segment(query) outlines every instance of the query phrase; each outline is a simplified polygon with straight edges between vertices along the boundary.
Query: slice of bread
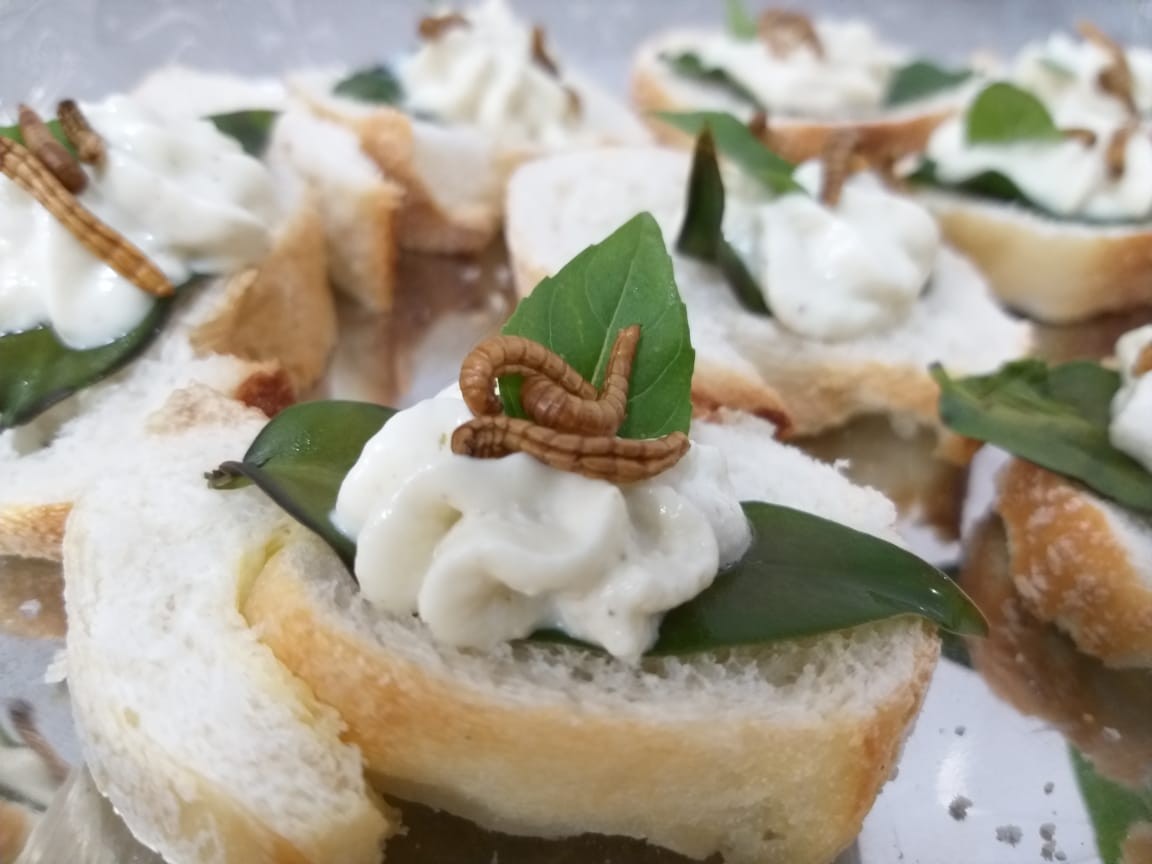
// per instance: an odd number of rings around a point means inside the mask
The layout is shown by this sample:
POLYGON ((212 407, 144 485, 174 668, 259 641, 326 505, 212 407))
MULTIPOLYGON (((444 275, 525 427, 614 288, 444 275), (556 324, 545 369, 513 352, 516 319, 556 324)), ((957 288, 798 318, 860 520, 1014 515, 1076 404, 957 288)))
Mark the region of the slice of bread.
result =
POLYGON ((326 276, 326 252, 317 212, 307 194, 290 207, 290 214, 274 235, 273 248, 258 267, 216 279, 178 299, 178 307, 155 342, 142 355, 114 375, 71 396, 25 426, 0 433, 0 554, 58 559, 65 520, 76 496, 97 478, 115 475, 137 460, 137 446, 145 431, 145 418, 163 404, 174 390, 199 381, 273 415, 306 391, 322 376, 336 335, 335 309, 326 276))
MULTIPOLYGON (((786 159, 796 162, 819 156, 829 136, 845 129, 854 129, 859 135, 860 153, 885 157, 922 151, 935 128, 955 113, 962 103, 956 92, 881 111, 868 116, 835 121, 782 114, 770 116, 772 148, 786 159)), ((688 148, 692 146, 692 137, 652 116, 658 112, 718 111, 730 113, 744 120, 750 120, 754 109, 721 88, 678 75, 660 56, 665 53, 689 50, 709 33, 698 30, 676 30, 657 35, 641 45, 634 57, 631 76, 632 101, 658 140, 669 145, 688 148)))
POLYGON ((307 189, 317 204, 328 249, 329 276, 334 287, 364 307, 378 312, 391 308, 396 276, 395 215, 400 207, 402 189, 379 173, 377 166, 361 152, 357 138, 342 127, 322 120, 290 96, 284 83, 277 79, 256 79, 218 73, 173 64, 154 71, 137 83, 131 97, 162 116, 196 117, 250 110, 273 110, 278 112, 264 160, 281 187, 307 189))
POLYGON ((135 464, 92 485, 73 508, 64 547, 68 682, 77 732, 92 776, 137 838, 175 864, 379 864, 381 840, 395 826, 365 786, 358 750, 342 741, 343 724, 334 711, 323 706, 255 639, 238 610, 263 561, 286 539, 288 518, 256 489, 225 493, 208 490, 202 472, 243 452, 266 422, 262 414, 200 386, 177 393, 149 422, 150 433, 137 442, 135 464))
POLYGON ((1080 649, 1114 667, 1152 667, 1152 526, 1148 520, 1098 496, 1081 485, 1025 461, 1014 458, 1000 474, 997 508, 1006 526, 1014 584, 1030 610, 1042 620, 1052 622, 1071 636, 1080 649))
POLYGON ((993 513, 976 523, 967 543, 959 581, 989 619, 989 636, 968 641, 973 663, 993 691, 1022 713, 1038 717, 1061 732, 1090 759, 1100 774, 1138 789, 1147 785, 1152 757, 1152 681, 1145 669, 1109 669, 1099 660, 1081 652, 1069 638, 1033 614, 1014 583, 1007 536, 1002 518, 993 513))
MULTIPOLYGON (((358 138, 363 151, 386 177, 403 187, 404 199, 396 221, 399 244, 409 250, 437 253, 477 252, 497 238, 503 219, 504 191, 508 178, 519 165, 546 154, 542 149, 505 149, 498 146, 476 127, 448 125, 417 119, 394 107, 362 103, 331 93, 341 74, 319 71, 295 75, 290 84, 293 94, 322 118, 351 130, 358 138)), ((631 112, 605 91, 590 82, 574 77, 571 84, 579 96, 590 144, 641 144, 649 139, 643 127, 631 112)))
MULTIPOLYGON (((335 555, 314 536, 298 530, 284 542, 255 577, 242 608, 254 632, 321 701, 338 709, 381 792, 449 811, 499 831, 552 838, 589 832, 640 838, 695 858, 719 853, 727 864, 780 861, 796 864, 825 864, 852 841, 882 784, 889 778, 938 656, 938 638, 917 618, 895 619, 809 639, 628 665, 599 654, 553 645, 518 643, 487 653, 451 649, 435 642, 418 619, 377 612, 364 601, 335 555)), ((719 423, 695 423, 695 439, 724 449, 738 496, 793 505, 894 541, 894 509, 879 493, 852 485, 837 472, 774 440, 770 423, 725 411, 719 423)))
MULTIPOLYGON (((674 254, 677 282, 687 307, 697 358, 692 397, 701 405, 726 405, 759 414, 779 409, 781 398, 795 436, 813 435, 861 415, 884 414, 936 428, 938 389, 927 370, 934 361, 959 374, 987 373, 1028 351, 1031 328, 1001 312, 972 265, 948 249, 942 249, 930 289, 906 320, 882 334, 833 344, 803 338, 779 326, 774 319, 745 312, 715 267, 674 254)), ((581 249, 605 236, 639 211, 651 211, 672 246, 682 221, 689 162, 687 153, 653 149, 619 149, 563 155, 532 163, 519 170, 509 186, 507 240, 520 293, 526 294, 544 277, 555 273, 581 249)))
POLYGON ((934 212, 947 241, 969 257, 983 271, 992 288, 1005 304, 1034 318, 1053 323, 1082 321, 1103 313, 1152 305, 1152 223, 1141 223, 1128 226, 1109 226, 1054 219, 1024 206, 938 190, 920 192, 917 197, 934 212))

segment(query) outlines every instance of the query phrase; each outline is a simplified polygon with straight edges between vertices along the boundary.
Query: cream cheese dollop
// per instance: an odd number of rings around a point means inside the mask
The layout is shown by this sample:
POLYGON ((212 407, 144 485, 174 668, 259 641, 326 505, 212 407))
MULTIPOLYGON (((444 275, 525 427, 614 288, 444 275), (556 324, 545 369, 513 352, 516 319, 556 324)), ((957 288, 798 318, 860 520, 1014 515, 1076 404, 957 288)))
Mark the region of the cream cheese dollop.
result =
POLYGON ((806 337, 830 341, 848 340, 880 332, 902 323, 916 304, 932 275, 940 245, 939 229, 928 210, 913 201, 890 191, 872 174, 856 174, 847 179, 837 205, 824 205, 818 198, 823 173, 819 161, 799 165, 794 178, 812 194, 792 193, 764 201, 736 198, 725 214, 725 233, 756 277, 770 310, 783 327, 806 337))
POLYGON ((355 569, 364 597, 379 608, 398 614, 417 613, 438 640, 457 647, 490 648, 550 626, 634 661, 654 643, 663 613, 695 597, 714 580, 719 568, 740 558, 750 542, 750 530, 731 485, 723 455, 715 448, 695 443, 677 466, 650 480, 624 486, 560 471, 519 452, 500 459, 478 459, 454 454, 449 446, 453 430, 473 416, 460 398, 440 395, 398 413, 369 441, 341 487, 333 519, 340 529, 357 543, 355 569))
MULTIPOLYGON (((228 273, 260 260, 270 246, 270 226, 277 212, 275 188, 265 167, 207 121, 196 119, 160 118, 126 97, 116 96, 83 108, 90 122, 106 143, 107 157, 102 166, 85 166, 90 183, 78 197, 82 204, 133 243, 177 286, 195 273, 228 273)), ((0 335, 48 324, 68 347, 82 349, 103 345, 128 332, 146 316, 154 300, 97 259, 28 194, 5 178, 0 178, 0 335)))
POLYGON ((1119 178, 1109 176, 1106 149, 1120 124, 1103 121, 1089 109, 1078 108, 1074 103, 1066 102, 1061 109, 1054 112, 1054 119, 1061 128, 1078 127, 1090 129, 1097 136, 1094 145, 1072 138, 1053 141, 1020 141, 1005 143, 971 143, 967 140, 966 120, 963 116, 946 121, 933 133, 925 153, 935 165, 937 178, 946 183, 959 183, 989 171, 996 171, 1009 178, 1032 203, 1059 216, 1136 221, 1152 217, 1152 140, 1146 131, 1138 131, 1128 137, 1125 147, 1125 169, 1119 178))
POLYGON ((436 37, 425 41, 417 53, 401 62, 398 69, 406 97, 406 106, 415 113, 426 113, 448 123, 476 126, 500 144, 526 146, 559 147, 569 143, 579 132, 580 109, 562 80, 533 58, 533 28, 515 16, 504 0, 485 0, 466 14, 467 23, 452 27, 436 37))
POLYGON ((1136 373, 1135 368, 1142 353, 1152 342, 1152 325, 1147 325, 1125 333, 1117 342, 1115 352, 1118 367, 1121 375, 1122 385, 1113 398, 1111 409, 1110 440, 1113 446, 1131 456, 1152 473, 1152 372, 1136 373))
POLYGON ((813 22, 823 50, 820 56, 807 45, 798 45, 787 53, 774 54, 761 39, 741 39, 720 32, 673 41, 664 50, 670 54, 689 52, 696 54, 706 67, 720 68, 754 95, 767 112, 829 119, 866 114, 879 108, 883 103, 892 71, 903 59, 903 53, 881 41, 865 22, 852 20, 824 20, 813 22))
MULTIPOLYGON (((1077 39, 1065 33, 1053 33, 1046 40, 1027 44, 1020 52, 1013 64, 1012 75, 1013 81, 1032 92, 1048 105, 1058 107, 1071 101, 1078 111, 1085 111, 1106 121, 1121 122, 1126 119, 1126 109, 1120 100, 1101 89, 1098 82, 1099 76, 1111 63, 1110 55, 1100 46, 1087 40, 1077 39)), ((1141 114, 1152 114, 1152 50, 1134 46, 1125 48, 1125 57, 1133 79, 1133 98, 1141 114)))

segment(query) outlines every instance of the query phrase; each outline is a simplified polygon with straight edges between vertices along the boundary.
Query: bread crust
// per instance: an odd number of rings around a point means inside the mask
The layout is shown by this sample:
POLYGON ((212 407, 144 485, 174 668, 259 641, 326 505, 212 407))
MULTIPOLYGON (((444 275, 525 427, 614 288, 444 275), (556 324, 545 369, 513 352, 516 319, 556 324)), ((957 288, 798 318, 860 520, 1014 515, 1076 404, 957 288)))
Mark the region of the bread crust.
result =
POLYGON ((24 807, 5 801, 0 801, 0 864, 14 864, 26 844, 32 829, 33 821, 29 811, 24 807))
POLYGON ((750 712, 687 721, 644 714, 642 708, 624 715, 576 704, 534 705, 485 695, 482 684, 389 651, 350 632, 337 613, 319 607, 305 582, 315 559, 290 544, 268 562, 245 600, 243 614, 272 652, 324 702, 338 709, 382 792, 454 812, 495 830, 544 836, 564 836, 588 832, 637 837, 696 858, 719 852, 729 864, 776 861, 792 864, 826 864, 854 838, 881 785, 888 779, 906 730, 919 709, 937 656, 937 641, 924 627, 913 676, 867 716, 826 717, 817 725, 761 717, 750 712))
POLYGON ((308 391, 323 374, 336 337, 336 310, 327 277, 327 256, 322 224, 314 202, 308 198, 277 234, 272 250, 258 266, 228 277, 221 300, 208 319, 197 325, 188 336, 197 354, 228 354, 255 362, 274 361, 283 368, 297 394, 308 391))
MULTIPOLYGON (((829 137, 849 128, 859 135, 859 151, 867 156, 889 157, 923 151, 933 131, 956 111, 954 105, 913 114, 903 114, 851 121, 825 121, 788 117, 771 117, 772 150, 791 162, 800 162, 820 156, 829 137)), ((652 60, 649 52, 641 49, 633 66, 631 80, 631 94, 633 103, 655 137, 663 144, 683 148, 692 147, 692 137, 653 116, 656 112, 682 112, 700 110, 702 106, 680 102, 661 79, 664 74, 652 60)))
POLYGON ((937 218, 947 242, 969 257, 985 275, 994 292, 1005 304, 1034 318, 1051 323, 1077 322, 1105 313, 1152 305, 1152 227, 1108 228, 1073 222, 1062 222, 1013 204, 987 201, 948 193, 930 192, 919 196, 937 218))
POLYGON ((1042 620, 1052 622, 1068 633, 1081 649, 1113 666, 1152 666, 1152 587, 1136 568, 1148 565, 1144 550, 1133 548, 1118 532, 1105 508, 1111 506, 1078 484, 1023 460, 1013 459, 1001 474, 997 508, 1005 523, 1012 560, 1012 578, 1030 610, 1042 620))

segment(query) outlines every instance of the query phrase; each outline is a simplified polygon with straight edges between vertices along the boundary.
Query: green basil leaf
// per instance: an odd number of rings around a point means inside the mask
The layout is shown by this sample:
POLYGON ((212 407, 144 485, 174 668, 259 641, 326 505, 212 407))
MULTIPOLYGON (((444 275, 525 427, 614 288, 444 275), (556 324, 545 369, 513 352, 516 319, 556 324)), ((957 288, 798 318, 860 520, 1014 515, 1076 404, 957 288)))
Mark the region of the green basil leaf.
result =
MULTIPOLYGON (((651 439, 677 431, 688 432, 691 414, 690 387, 694 361, 685 306, 679 296, 670 259, 659 227, 650 213, 640 213, 600 243, 583 250, 553 277, 544 279, 513 313, 502 332, 535 340, 555 351, 595 386, 601 386, 612 346, 620 330, 635 323, 641 325, 641 336, 632 371, 626 419, 618 434, 626 438, 651 439)), ((506 412, 512 416, 523 416, 519 398, 519 381, 512 376, 501 380, 500 389, 506 412)))
POLYGON ((353 73, 335 85, 332 92, 336 95, 363 102, 378 104, 397 105, 404 101, 403 87, 399 79, 387 65, 380 64, 353 73))
POLYGON ((211 116, 207 118, 222 133, 237 141, 248 155, 258 158, 262 156, 267 147, 278 112, 260 109, 251 109, 211 116))
POLYGON ((921 615, 949 632, 977 635, 987 632, 983 615, 953 580, 907 550, 838 523, 788 507, 760 502, 746 502, 743 506, 753 532, 752 546, 739 562, 721 572, 707 590, 665 616, 653 654, 678 654, 810 636, 906 614, 921 615))
POLYGON ((1122 864, 1124 842, 1133 826, 1143 822, 1152 822, 1152 787, 1140 792, 1122 786, 1100 775, 1083 755, 1071 746, 1069 751, 1081 793, 1093 823, 1097 845, 1103 864, 1122 864))
POLYGON ((751 16, 741 0, 726 0, 726 19, 727 29, 730 35, 740 40, 749 40, 757 38, 758 34, 757 23, 751 16))
POLYGON ((806 189, 795 180, 793 175, 796 166, 774 153, 739 119, 724 112, 661 112, 655 116, 684 132, 697 136, 706 129, 711 131, 717 151, 737 164, 747 173, 762 184, 771 194, 780 195, 794 193, 808 194, 806 189))
MULTIPOLYGON (((0 431, 27 423, 59 401, 107 377, 126 365, 150 345, 162 329, 174 298, 157 299, 146 317, 132 330, 106 345, 84 350, 72 349, 63 344, 49 326, 45 325, 34 329, 0 336, 0 431)), ((196 277, 177 289, 177 294, 188 290, 200 280, 196 277)))
POLYGON ((355 555, 355 545, 335 527, 330 518, 343 480, 359 457, 365 444, 396 412, 392 409, 368 403, 328 401, 297 404, 282 411, 261 431, 240 462, 226 462, 207 475, 208 482, 215 489, 235 489, 254 484, 299 522, 321 536, 337 553, 351 570, 355 555))
MULTIPOLYGON (((743 505, 753 532, 752 546, 739 562, 721 572, 709 589, 666 615, 653 654, 682 654, 814 635, 905 614, 919 615, 954 633, 982 634, 986 626, 982 615, 950 578, 907 551, 880 539, 811 514, 777 505, 749 501, 743 505)), ((349 402, 312 402, 290 407, 273 419, 253 442, 242 462, 227 462, 206 476, 214 489, 237 489, 254 483, 302 524, 319 534, 352 569, 356 545, 337 530, 330 520, 343 479, 358 458, 365 444, 396 412, 380 406, 349 402)), ((542 631, 532 639, 574 642, 555 631, 542 631)))
POLYGON ((723 69, 706 65, 697 54, 690 52, 683 52, 678 54, 662 53, 659 58, 670 67, 675 74, 724 90, 731 96, 758 111, 765 110, 764 106, 752 91, 723 69))
POLYGON ((1108 432, 1111 399, 1121 385, 1119 375, 1094 363, 1080 361, 1049 367, 1043 361, 1031 359, 1012 362, 995 374, 952 380, 938 364, 931 371, 941 389, 940 412, 943 423, 960 434, 1001 447, 1019 457, 1080 482, 1101 495, 1135 510, 1152 513, 1152 475, 1131 457, 1111 445, 1108 432))
POLYGON ((966 118, 967 141, 972 144, 988 143, 995 144, 1029 141, 1062 141, 1062 135, 1044 104, 1034 95, 1021 88, 1006 82, 996 82, 985 88, 976 98, 969 109, 966 118))
POLYGON ((925 60, 916 60, 896 69, 890 78, 885 98, 885 104, 890 107, 914 102, 937 94, 953 88, 971 77, 972 71, 965 69, 952 70, 943 68, 925 60))
POLYGON ((710 128, 706 128, 697 137, 689 179, 685 215, 675 248, 684 255, 716 265, 737 298, 748 311, 762 315, 770 315, 770 311, 760 287, 744 263, 739 254, 723 236, 722 226, 725 204, 725 192, 722 176, 716 158, 714 141, 710 128))

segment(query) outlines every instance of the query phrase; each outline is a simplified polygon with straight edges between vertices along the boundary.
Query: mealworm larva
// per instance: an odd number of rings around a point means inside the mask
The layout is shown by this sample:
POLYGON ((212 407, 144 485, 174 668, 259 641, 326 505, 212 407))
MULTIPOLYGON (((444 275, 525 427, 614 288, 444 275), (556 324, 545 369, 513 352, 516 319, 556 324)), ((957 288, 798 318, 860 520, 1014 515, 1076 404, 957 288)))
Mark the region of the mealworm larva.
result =
POLYGON ((596 389, 559 356, 539 343, 518 336, 502 335, 487 339, 474 347, 462 363, 459 380, 459 386, 464 400, 474 415, 480 416, 501 414, 503 405, 495 393, 495 381, 501 376, 515 374, 527 376, 536 374, 545 376, 567 391, 583 399, 594 400, 597 396, 596 389))
POLYGON ((18 124, 26 147, 59 181, 67 191, 74 194, 82 192, 86 187, 88 179, 82 167, 64 145, 57 140, 37 112, 26 105, 20 104, 18 112, 18 124))
POLYGON ((575 395, 543 375, 532 375, 525 378, 521 393, 521 400, 525 413, 538 424, 555 430, 590 435, 615 435, 625 418, 630 377, 640 335, 640 325, 632 325, 621 330, 616 337, 607 367, 603 385, 598 395, 591 400, 575 395))
POLYGON ((63 783, 70 770, 69 766, 46 739, 36 726, 32 704, 24 700, 15 700, 10 705, 8 711, 11 725, 23 743, 40 758, 56 783, 63 783))
POLYGON ((555 78, 560 78, 560 69, 550 54, 547 48, 545 32, 540 25, 534 25, 531 32, 531 45, 532 59, 547 72, 555 78))
POLYGON ((1139 376, 1152 371, 1152 343, 1145 345, 1141 352, 1137 357, 1132 369, 1132 376, 1139 376))
POLYGON ((1131 117, 1135 117, 1139 114, 1134 95, 1134 82, 1125 51, 1121 45, 1090 21, 1080 21, 1076 28, 1084 39, 1096 45, 1109 55, 1110 64, 1099 72, 1097 83, 1102 91, 1119 99, 1131 117))
POLYGON ((1097 135, 1093 130, 1081 127, 1069 127, 1060 129, 1061 135, 1068 140, 1075 140, 1087 147, 1094 147, 1097 141, 1097 135))
POLYGON ((445 33, 456 28, 467 28, 471 26, 470 21, 463 15, 459 13, 450 13, 437 16, 427 16, 421 19, 418 26, 418 32, 421 39, 431 41, 438 39, 445 33))
POLYGON ((819 198, 822 203, 828 206, 836 206, 839 202, 843 188, 851 170, 853 157, 859 140, 859 135, 855 130, 843 129, 831 132, 826 139, 821 157, 823 173, 819 198))
POLYGON ((763 12, 759 19, 758 32, 761 39, 773 53, 779 56, 788 56, 798 45, 807 45, 817 57, 823 58, 825 53, 823 44, 810 17, 796 10, 776 9, 763 12))
POLYGON ((65 134, 76 150, 81 162, 96 165, 102 165, 106 157, 106 147, 103 139, 97 131, 92 127, 75 100, 65 99, 58 104, 57 115, 65 134))
POLYGON ((523 452, 556 469, 617 483, 635 482, 656 476, 676 464, 690 448, 690 441, 684 433, 678 431, 657 439, 625 439, 612 436, 587 436, 556 431, 525 420, 501 415, 475 418, 454 430, 451 442, 453 453, 480 458, 499 458, 515 452, 523 452))
POLYGON ((92 253, 123 277, 145 292, 161 297, 173 294, 173 288, 167 277, 132 243, 89 211, 66 189, 58 178, 25 147, 7 138, 0 138, 0 171, 37 200, 54 218, 92 253))
POLYGON ((1127 125, 1116 130, 1109 140, 1105 153, 1105 160, 1109 177, 1113 180, 1119 180, 1125 174, 1127 159, 1127 148, 1130 137, 1136 129, 1132 125, 1127 125))

